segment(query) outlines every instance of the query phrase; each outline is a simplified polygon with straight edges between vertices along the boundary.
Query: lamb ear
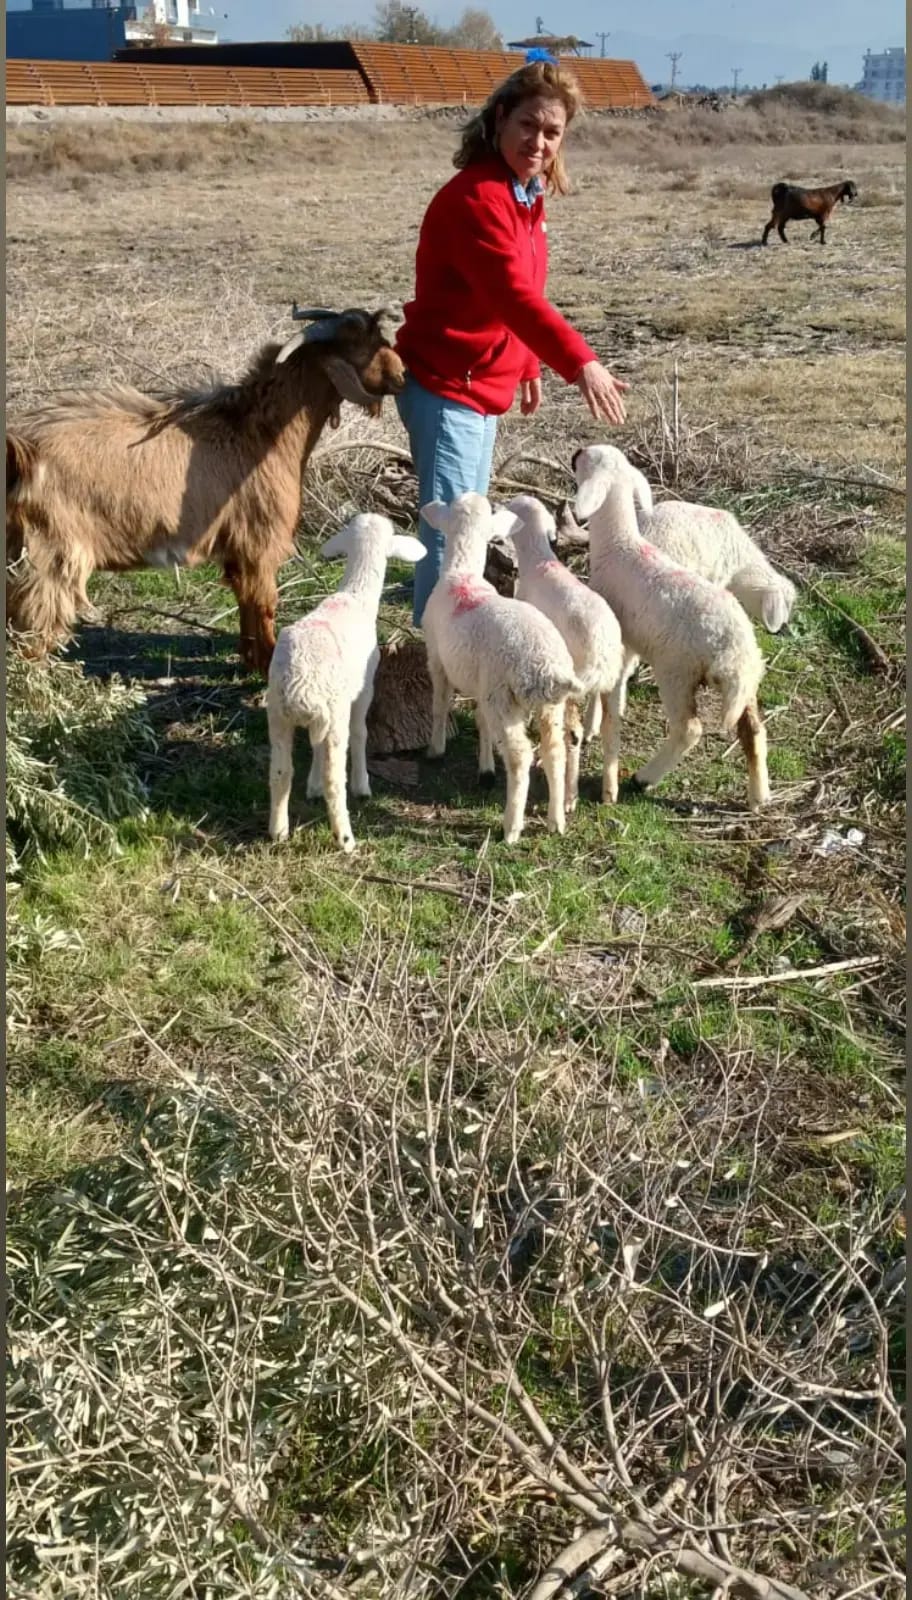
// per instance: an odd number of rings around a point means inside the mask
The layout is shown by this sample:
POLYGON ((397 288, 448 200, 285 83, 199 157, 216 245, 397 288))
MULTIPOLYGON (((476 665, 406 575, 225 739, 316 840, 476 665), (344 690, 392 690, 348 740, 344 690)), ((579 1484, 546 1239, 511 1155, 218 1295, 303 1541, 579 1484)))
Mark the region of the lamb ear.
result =
POLYGON ((423 543, 418 539, 408 535, 395 534, 391 542, 390 557, 413 563, 423 559, 428 553, 423 543))
POLYGON ((789 602, 785 594, 779 589, 768 589, 763 593, 761 605, 761 612, 764 625, 770 633, 778 633, 783 626, 788 622, 790 610, 789 602))
POLYGON ((324 559, 333 559, 343 556, 347 556, 350 552, 349 525, 347 524, 339 530, 321 547, 320 554, 324 559))
POLYGON ((586 520, 596 512, 605 498, 607 486, 606 480, 602 474, 596 473, 586 477, 578 487, 574 507, 574 514, 577 519, 586 520))
POLYGON ((450 509, 444 501, 431 501, 420 508, 420 515, 429 526, 439 531, 446 533, 449 527, 450 517, 450 509))
POLYGON ((629 469, 633 484, 634 497, 636 508, 651 518, 655 509, 651 487, 643 474, 637 469, 631 465, 629 469))
POLYGON ((493 510, 488 535, 488 541, 500 539, 507 540, 521 525, 521 519, 507 508, 500 507, 493 510))

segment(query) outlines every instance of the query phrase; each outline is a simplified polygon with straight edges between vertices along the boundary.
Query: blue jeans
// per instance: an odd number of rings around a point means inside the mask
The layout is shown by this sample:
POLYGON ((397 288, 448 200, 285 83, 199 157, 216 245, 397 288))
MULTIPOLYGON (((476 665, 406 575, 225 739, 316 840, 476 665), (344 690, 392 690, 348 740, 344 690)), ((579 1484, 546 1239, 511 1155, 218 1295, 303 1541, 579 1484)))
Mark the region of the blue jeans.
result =
MULTIPOLYGON (((418 479, 419 506, 434 500, 449 502, 470 490, 487 495, 498 417, 483 415, 460 403, 438 397, 409 377, 404 390, 397 398, 398 413, 409 435, 411 453, 418 479)), ((420 520, 418 534, 428 553, 415 567, 413 622, 420 626, 426 602, 440 575, 445 544, 444 535, 420 520)))

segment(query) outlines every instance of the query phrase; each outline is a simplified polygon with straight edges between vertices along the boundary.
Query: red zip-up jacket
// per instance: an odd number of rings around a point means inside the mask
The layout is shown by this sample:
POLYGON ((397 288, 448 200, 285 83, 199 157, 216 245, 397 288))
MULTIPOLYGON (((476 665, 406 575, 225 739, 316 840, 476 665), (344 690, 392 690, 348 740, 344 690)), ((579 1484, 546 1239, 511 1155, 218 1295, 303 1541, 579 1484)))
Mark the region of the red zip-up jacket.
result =
POLYGON ((596 354, 544 297, 548 245, 542 196, 526 207, 515 197, 511 170, 498 156, 464 168, 437 192, 423 218, 417 251, 415 297, 404 306, 405 320, 396 338, 397 351, 414 378, 431 392, 485 414, 500 415, 511 408, 520 381, 539 377, 541 361, 570 383, 596 354))

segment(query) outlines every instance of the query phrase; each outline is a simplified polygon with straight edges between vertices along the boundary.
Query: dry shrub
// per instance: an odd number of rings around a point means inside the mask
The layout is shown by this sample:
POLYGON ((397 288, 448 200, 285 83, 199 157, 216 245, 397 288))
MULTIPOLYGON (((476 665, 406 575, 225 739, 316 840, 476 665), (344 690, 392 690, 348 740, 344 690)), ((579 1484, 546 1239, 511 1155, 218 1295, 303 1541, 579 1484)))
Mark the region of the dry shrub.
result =
MULTIPOLYGON (((183 1593, 232 1600, 442 1600, 471 1595, 566 1600, 610 1579, 612 1593, 651 1593, 679 1573, 689 1594, 791 1600, 869 1592, 899 1600, 903 1426, 894 1384, 902 1299, 895 1197, 846 1184, 839 1219, 820 1222, 785 1196, 807 1156, 792 1148, 796 1127, 817 1110, 798 1104, 789 1063, 698 1043, 693 1061, 664 1046, 627 1087, 597 1051, 540 1038, 531 1011, 505 1016, 501 996, 528 932, 476 882, 459 937, 459 973, 416 979, 409 944, 374 926, 336 974, 310 955, 297 927, 283 928, 301 968, 301 1020, 262 1069, 223 1067, 207 1081, 184 1082, 149 1107, 124 1154, 65 1187, 26 1195, 8 1238, 9 1593, 17 1600, 146 1600, 183 1593), (566 1583, 540 1577, 559 1549, 566 1583)), ((604 1003, 620 1008, 635 991, 643 953, 629 948, 607 973, 604 1003)))
POLYGON ((42 662, 26 662, 13 648, 6 651, 7 719, 7 868, 32 855, 67 846, 87 852, 97 844, 113 845, 115 822, 145 813, 146 793, 137 770, 137 758, 155 747, 155 736, 145 708, 145 694, 114 675, 104 683, 86 677, 81 664, 52 657, 42 662))
POLYGON ((248 165, 301 174, 312 164, 343 169, 360 164, 372 165, 386 161, 423 163, 437 142, 448 153, 453 150, 453 132, 425 127, 412 138, 404 141, 399 123, 265 123, 252 118, 236 118, 226 122, 126 122, 100 112, 98 120, 10 128, 7 132, 7 176, 11 182, 66 175, 75 171, 105 175, 192 171, 202 174, 229 174, 248 165))

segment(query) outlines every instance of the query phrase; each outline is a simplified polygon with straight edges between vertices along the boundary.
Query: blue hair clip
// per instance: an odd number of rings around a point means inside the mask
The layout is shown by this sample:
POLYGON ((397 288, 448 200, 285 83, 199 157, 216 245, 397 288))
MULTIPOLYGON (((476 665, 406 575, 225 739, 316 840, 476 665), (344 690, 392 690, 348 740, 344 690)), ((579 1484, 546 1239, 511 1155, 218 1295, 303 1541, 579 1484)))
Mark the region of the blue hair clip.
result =
POLYGON ((543 61, 554 65, 558 64, 557 58, 544 48, 540 47, 536 47, 526 50, 525 60, 527 64, 537 61, 543 61))

